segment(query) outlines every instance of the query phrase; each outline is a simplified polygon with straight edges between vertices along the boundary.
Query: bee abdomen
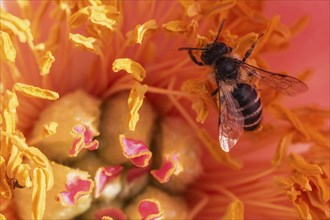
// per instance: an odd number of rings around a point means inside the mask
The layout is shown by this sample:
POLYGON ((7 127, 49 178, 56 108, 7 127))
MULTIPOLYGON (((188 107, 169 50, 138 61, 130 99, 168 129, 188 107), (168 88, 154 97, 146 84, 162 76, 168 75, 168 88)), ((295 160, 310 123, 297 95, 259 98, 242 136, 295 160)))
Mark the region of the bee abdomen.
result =
POLYGON ((232 93, 234 99, 238 102, 239 106, 239 111, 241 112, 244 119, 244 129, 248 131, 252 131, 257 129, 260 125, 261 120, 262 116, 262 106, 261 101, 256 91, 253 87, 248 84, 243 83, 239 83, 232 93))

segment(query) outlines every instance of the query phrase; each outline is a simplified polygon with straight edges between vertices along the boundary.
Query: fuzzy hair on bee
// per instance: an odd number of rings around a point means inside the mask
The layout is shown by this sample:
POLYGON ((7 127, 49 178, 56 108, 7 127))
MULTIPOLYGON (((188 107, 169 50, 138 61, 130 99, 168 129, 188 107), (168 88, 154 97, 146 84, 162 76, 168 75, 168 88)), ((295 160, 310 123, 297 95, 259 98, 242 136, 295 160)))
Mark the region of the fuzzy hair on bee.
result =
POLYGON ((217 86, 210 96, 218 95, 218 99, 221 103, 219 110, 218 126, 220 147, 227 152, 234 146, 245 131, 253 131, 259 128, 262 120, 262 112, 263 110, 261 100, 256 90, 253 78, 256 78, 260 82, 280 91, 286 95, 293 96, 308 91, 307 85, 298 79, 291 76, 279 73, 275 73, 252 65, 246 62, 251 55, 259 40, 262 38, 263 34, 260 34, 256 40, 254 41, 241 59, 233 53, 233 49, 223 42, 218 39, 225 23, 223 19, 220 25, 215 40, 204 47, 184 47, 177 49, 180 51, 186 50, 190 58, 196 65, 203 66, 208 66, 212 69, 213 79, 217 86), (201 51, 200 59, 198 60, 192 51, 201 51))

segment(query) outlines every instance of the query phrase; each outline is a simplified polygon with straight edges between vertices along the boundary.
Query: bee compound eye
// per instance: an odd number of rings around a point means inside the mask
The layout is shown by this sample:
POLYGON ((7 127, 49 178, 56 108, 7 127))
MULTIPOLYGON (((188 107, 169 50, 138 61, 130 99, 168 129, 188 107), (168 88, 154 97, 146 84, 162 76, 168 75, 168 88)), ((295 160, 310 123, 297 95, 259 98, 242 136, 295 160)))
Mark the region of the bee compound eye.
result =
POLYGON ((230 48, 228 47, 227 46, 225 43, 221 42, 217 42, 214 47, 215 47, 215 49, 217 52, 219 56, 221 56, 225 54, 230 52, 230 48))
POLYGON ((202 52, 201 56, 201 60, 207 65, 211 65, 216 59, 217 58, 213 53, 212 55, 212 51, 208 50, 207 50, 203 52, 202 52))

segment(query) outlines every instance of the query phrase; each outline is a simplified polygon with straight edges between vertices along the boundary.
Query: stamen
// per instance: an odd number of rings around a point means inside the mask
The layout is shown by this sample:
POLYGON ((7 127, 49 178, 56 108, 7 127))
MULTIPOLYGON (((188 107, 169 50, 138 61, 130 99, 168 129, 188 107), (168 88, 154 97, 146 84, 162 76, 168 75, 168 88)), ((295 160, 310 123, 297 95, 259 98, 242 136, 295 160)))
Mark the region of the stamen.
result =
POLYGON ((5 60, 9 62, 15 62, 16 56, 16 50, 12 42, 8 33, 0 31, 0 43, 1 53, 2 57, 5 57, 5 60))
POLYGON ((192 94, 188 94, 179 90, 170 90, 157 87, 149 86, 148 87, 148 93, 162 94, 165 95, 172 96, 170 95, 182 97, 189 99, 190 99, 195 96, 192 94))
POLYGON ((224 195, 230 199, 231 200, 236 200, 238 199, 237 196, 230 191, 224 187, 221 187, 223 186, 216 184, 213 183, 209 184, 204 184, 196 186, 197 188, 202 189, 205 191, 205 190, 214 191, 215 191, 224 195))
POLYGON ((117 72, 121 70, 125 70, 127 73, 131 74, 134 78, 140 82, 142 82, 145 77, 146 77, 146 73, 143 67, 139 63, 132 60, 128 58, 121 58, 115 60, 112 65, 112 70, 115 72, 117 72))
POLYGON ((293 209, 286 206, 279 205, 275 204, 267 203, 263 201, 261 202, 254 200, 245 200, 244 202, 249 205, 251 205, 268 209, 274 210, 281 211, 284 216, 283 212, 284 213, 289 213, 294 214, 294 210, 293 209))
POLYGON ((247 184, 247 183, 259 180, 259 179, 272 173, 275 171, 275 168, 271 168, 269 169, 259 173, 257 173, 254 175, 246 175, 245 179, 243 176, 243 178, 231 179, 230 182, 224 182, 222 185, 226 187, 226 186, 235 187, 241 185, 247 184))
POLYGON ((305 140, 309 140, 310 138, 303 123, 302 122, 297 116, 297 115, 287 108, 284 107, 284 106, 277 104, 273 104, 272 107, 279 113, 281 117, 287 119, 297 131, 298 131, 307 139, 305 140))
MULTIPOLYGON (((208 204, 209 200, 210 197, 206 194, 201 191, 193 190, 194 191, 189 191, 189 195, 193 195, 198 197, 198 203, 195 205, 193 207, 190 211, 187 217, 187 219, 195 219, 195 218, 200 211, 208 204)), ((195 197, 194 199, 196 199, 195 197)))
POLYGON ((46 203, 46 189, 45 185, 46 181, 46 177, 41 168, 36 168, 33 173, 33 182, 32 201, 32 209, 33 219, 42 219, 44 214, 46 203))
POLYGON ((14 86, 14 90, 18 91, 27 96, 50 100, 55 100, 59 98, 59 94, 56 92, 51 91, 28 85, 20 83, 16 83, 14 86))

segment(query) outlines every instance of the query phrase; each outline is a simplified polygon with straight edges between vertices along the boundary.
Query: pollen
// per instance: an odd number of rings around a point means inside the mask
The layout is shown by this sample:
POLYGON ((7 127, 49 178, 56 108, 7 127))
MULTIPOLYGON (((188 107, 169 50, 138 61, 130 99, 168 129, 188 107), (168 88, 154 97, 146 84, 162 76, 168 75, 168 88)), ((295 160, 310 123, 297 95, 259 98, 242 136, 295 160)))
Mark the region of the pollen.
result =
POLYGON ((55 60, 55 59, 51 52, 49 51, 47 51, 45 55, 40 58, 39 63, 39 68, 41 72, 41 74, 42 76, 47 75, 50 71, 52 64, 55 60))
POLYGON ((100 3, 94 2, 96 4, 89 6, 83 7, 78 11, 70 17, 70 27, 74 29, 75 29, 81 26, 87 22, 88 22, 88 24, 95 32, 108 30, 112 31, 114 30, 117 23, 116 17, 119 13, 116 8, 110 5, 104 5, 100 3))
POLYGON ((47 135, 51 135, 55 134, 58 126, 58 123, 56 122, 50 121, 52 122, 48 122, 50 123, 44 125, 44 129, 46 137, 47 135))
POLYGON ((99 55, 101 52, 100 48, 101 46, 101 42, 98 40, 92 37, 86 37, 80 34, 74 34, 70 33, 69 38, 76 46, 79 46, 87 50, 88 51, 92 52, 99 55))
POLYGON ((41 88, 28 85, 20 83, 16 83, 14 86, 14 90, 19 92, 26 96, 38 98, 50 100, 55 100, 59 98, 59 96, 57 92, 52 91, 44 89, 41 89, 41 88))
POLYGON ((143 39, 153 30, 157 29, 158 27, 156 20, 153 19, 148 21, 143 24, 139 25, 136 26, 134 30, 133 30, 127 34, 128 36, 129 41, 132 45, 132 43, 142 44, 143 39))
POLYGON ((129 74, 133 76, 133 78, 140 82, 142 82, 145 77, 146 77, 146 73, 143 67, 138 63, 128 58, 121 58, 115 60, 112 65, 112 68, 114 72, 118 72, 122 70, 126 71, 129 74))
POLYGON ((144 96, 147 90, 147 85, 142 85, 138 83, 137 82, 130 92, 130 94, 128 100, 128 107, 129 111, 128 122, 128 126, 131 131, 134 131, 137 123, 138 123, 140 117, 138 112, 140 109, 142 105, 144 98, 144 96))
POLYGON ((27 42, 31 45, 32 45, 33 37, 30 27, 30 23, 28 20, 22 19, 19 18, 11 14, 6 12, 4 9, 0 8, 0 22, 2 29, 2 31, 4 31, 10 34, 10 35, 14 35, 18 37, 19 41, 23 43, 27 42))
POLYGON ((5 61, 14 62, 15 62, 16 56, 16 51, 15 47, 14 47, 12 42, 8 33, 0 31, 0 43, 1 53, 1 57, 3 57, 7 60, 5 61))
MULTIPOLYGON (((2 197, 7 200, 12 199, 12 190, 8 182, 5 178, 1 178, 0 181, 1 197, 2 197)), ((0 157, 0 171, 1 177, 4 177, 6 173, 5 159, 1 156, 0 157)))
POLYGON ((162 25, 162 27, 169 31, 174 32, 186 32, 187 30, 186 24, 181 20, 175 20, 171 21, 162 25))
POLYGON ((44 214, 45 208, 46 192, 44 187, 41 186, 46 183, 46 178, 43 172, 40 168, 38 168, 34 170, 33 175, 33 182, 32 201, 32 206, 34 210, 32 210, 33 215, 33 219, 38 219, 42 218, 43 214, 44 214))

